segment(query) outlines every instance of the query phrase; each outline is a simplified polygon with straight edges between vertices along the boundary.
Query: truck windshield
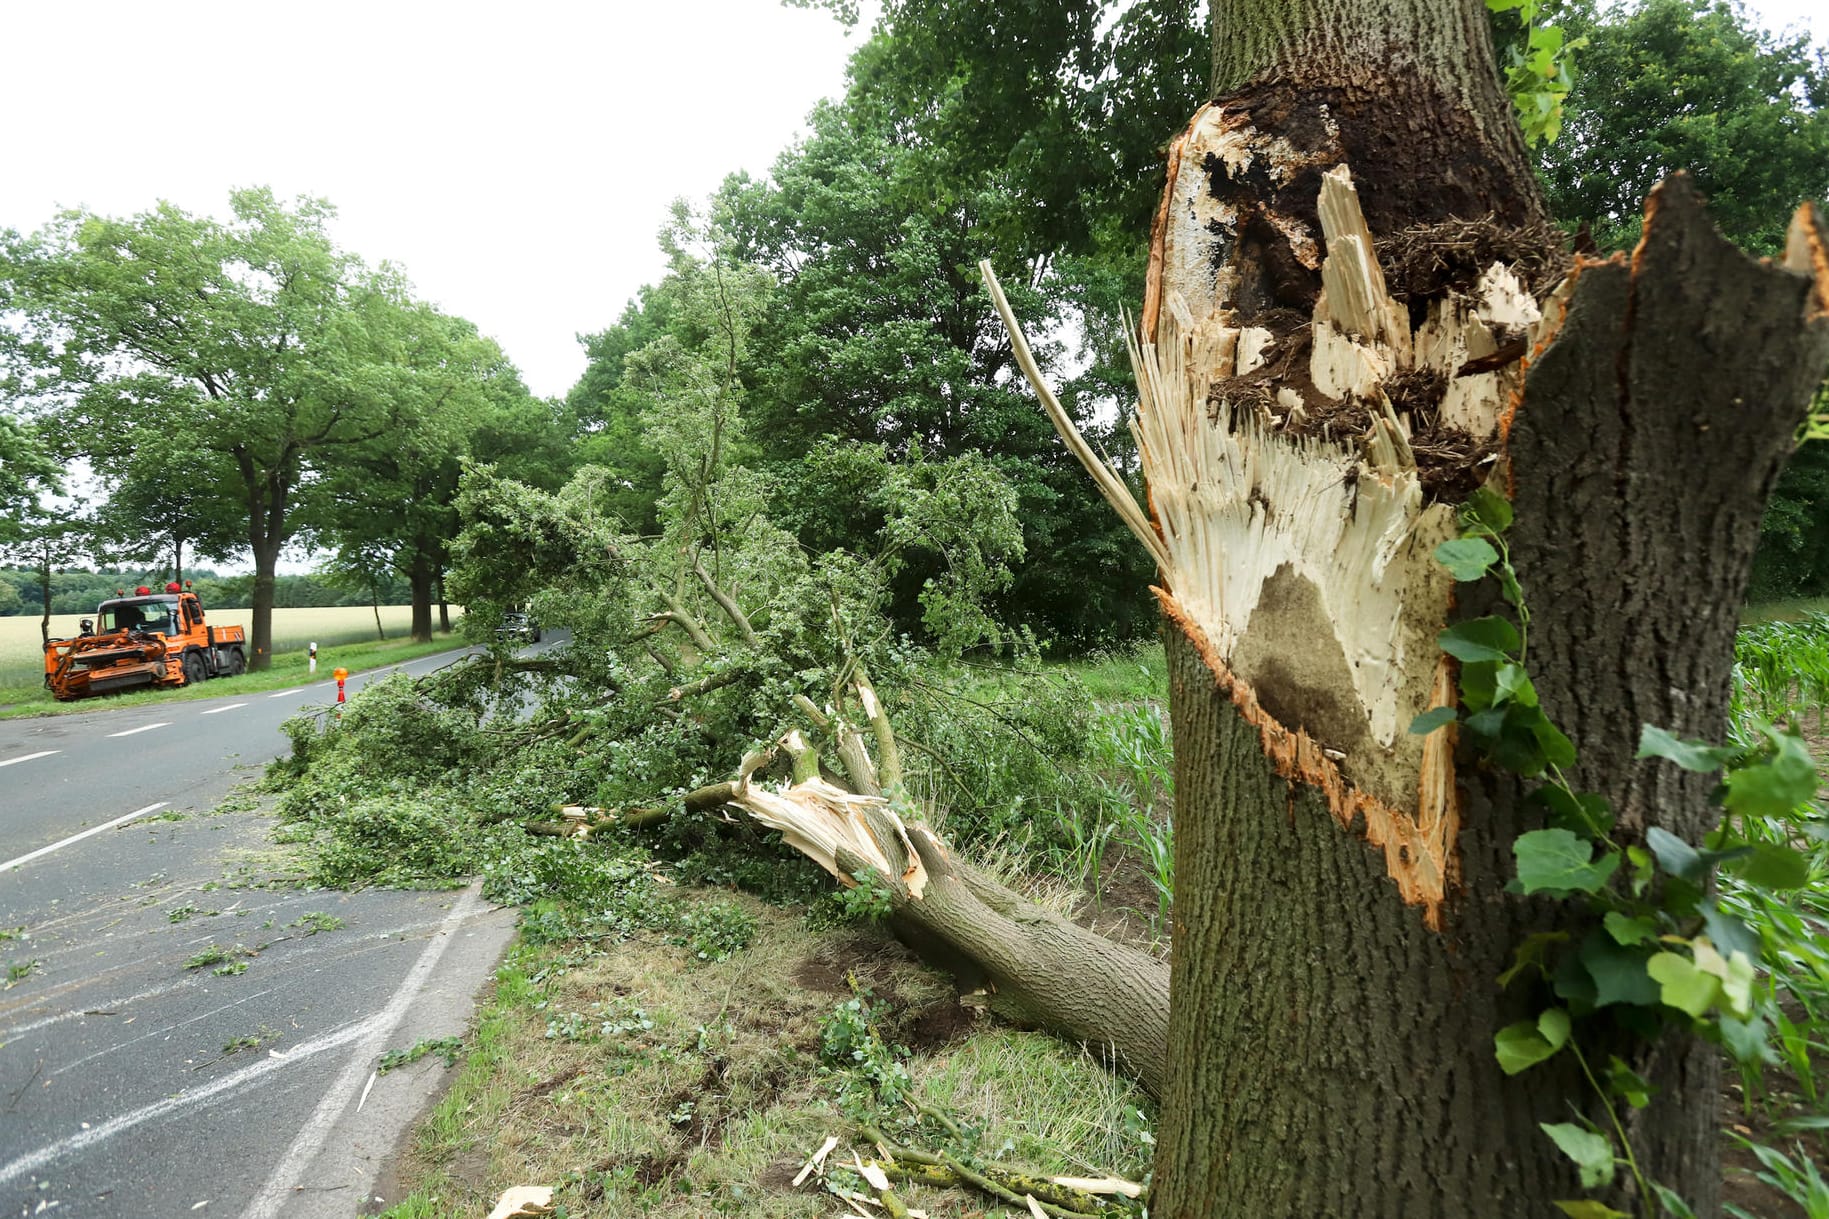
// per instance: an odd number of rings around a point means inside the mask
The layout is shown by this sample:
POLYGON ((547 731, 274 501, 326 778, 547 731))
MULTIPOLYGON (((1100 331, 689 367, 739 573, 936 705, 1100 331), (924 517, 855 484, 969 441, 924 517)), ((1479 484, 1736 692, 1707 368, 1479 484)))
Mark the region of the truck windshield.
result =
POLYGON ((155 602, 112 606, 102 609, 99 616, 98 630, 103 634, 123 629, 156 632, 171 635, 180 633, 175 621, 175 605, 155 602))

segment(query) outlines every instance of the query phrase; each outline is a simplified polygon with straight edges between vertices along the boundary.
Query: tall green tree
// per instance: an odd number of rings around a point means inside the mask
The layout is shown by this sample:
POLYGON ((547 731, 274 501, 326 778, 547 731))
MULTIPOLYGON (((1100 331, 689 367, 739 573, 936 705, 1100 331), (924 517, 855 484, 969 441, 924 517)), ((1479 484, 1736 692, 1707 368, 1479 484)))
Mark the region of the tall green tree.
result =
POLYGON ((1760 29, 1742 5, 1721 0, 1643 0, 1625 9, 1605 10, 1588 1, 1570 6, 1557 17, 1568 38, 1585 40, 1577 53, 1578 83, 1566 102, 1562 135, 1538 150, 1539 170, 1552 214, 1569 227, 1585 225, 1602 251, 1631 248, 1642 231, 1642 201, 1655 184, 1675 171, 1689 172, 1710 202, 1711 215, 1725 234, 1753 253, 1779 253, 1791 214, 1801 199, 1829 200, 1829 60, 1803 36, 1778 37, 1760 29))
POLYGON ((351 446, 318 471, 312 507, 302 523, 314 539, 337 551, 337 570, 370 572, 381 557, 407 581, 412 639, 426 641, 432 637, 434 599, 458 525, 454 502, 464 460, 496 461, 506 473, 538 486, 555 487, 570 470, 566 442, 550 409, 533 398, 497 344, 478 333, 472 324, 411 300, 403 283, 396 286, 397 306, 385 331, 370 333, 392 374, 391 405, 395 416, 384 443, 351 446))
POLYGON ((67 212, 30 238, 7 241, 0 268, 22 327, 19 346, 37 372, 27 390, 41 407, 55 412, 67 444, 92 462, 103 481, 125 475, 145 446, 159 447, 168 457, 168 479, 234 485, 246 545, 255 565, 251 666, 270 663, 274 582, 279 556, 296 529, 295 508, 308 490, 307 463, 380 438, 398 417, 393 395, 400 377, 377 341, 399 312, 389 286, 333 244, 326 229, 334 210, 321 199, 284 205, 266 188, 234 192, 228 221, 190 215, 167 203, 126 220, 67 212))
MULTIPOLYGON (((1044 421, 1016 386, 1010 347, 973 272, 978 259, 996 254, 1026 268, 1019 293, 1025 306, 1065 324, 1071 309, 1036 233, 1010 249, 999 235, 1020 236, 1011 219, 1025 204, 988 171, 966 180, 952 173, 949 150, 911 134, 900 117, 861 83, 870 63, 895 54, 894 40, 881 36, 853 65, 859 80, 845 102, 816 108, 806 144, 785 153, 766 182, 732 179, 716 204, 743 252, 776 273, 781 285, 757 327, 751 405, 752 435, 788 489, 780 515, 814 548, 865 544, 877 518, 846 504, 804 459, 828 441, 883 446, 892 457, 984 455, 1019 494, 1027 556, 1001 609, 1049 638, 1077 643, 1134 632, 1147 614, 1137 560, 1078 492, 1077 474, 1052 442, 1044 421)), ((930 573, 911 566, 897 578, 898 618, 914 623, 916 593, 930 573)), ((1095 427, 1097 402, 1082 399, 1083 422, 1095 427)), ((1107 428, 1103 439, 1122 451, 1128 438, 1107 428)), ((1044 356, 1054 363, 1065 355, 1057 342, 1044 356)))

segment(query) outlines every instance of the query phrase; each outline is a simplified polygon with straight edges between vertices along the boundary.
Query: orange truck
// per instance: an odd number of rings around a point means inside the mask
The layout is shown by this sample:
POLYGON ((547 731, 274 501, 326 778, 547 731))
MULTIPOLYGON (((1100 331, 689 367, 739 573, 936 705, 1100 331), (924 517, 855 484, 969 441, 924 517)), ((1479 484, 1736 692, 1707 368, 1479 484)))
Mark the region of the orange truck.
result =
POLYGON ((48 640, 45 646, 45 683, 59 701, 66 701, 142 686, 184 686, 218 676, 234 676, 246 671, 244 627, 207 625, 200 600, 193 591, 180 591, 174 582, 160 595, 140 586, 135 594, 101 602, 94 623, 85 622, 83 632, 74 638, 48 640))

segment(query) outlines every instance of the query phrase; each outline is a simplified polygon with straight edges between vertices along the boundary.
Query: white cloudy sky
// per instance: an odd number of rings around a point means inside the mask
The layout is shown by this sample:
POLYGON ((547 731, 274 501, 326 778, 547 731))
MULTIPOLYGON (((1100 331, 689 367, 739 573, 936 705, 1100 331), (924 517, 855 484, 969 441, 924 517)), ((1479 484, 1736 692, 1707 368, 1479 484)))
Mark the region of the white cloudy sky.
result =
MULTIPOLYGON (((0 21, 10 52, 1 85, 14 102, 0 161, 0 227, 35 229, 63 205, 127 215, 166 198, 191 211, 223 211, 230 188, 267 183, 283 196, 323 195, 339 206, 338 240, 369 260, 403 263, 423 296, 474 321, 501 342, 537 394, 562 395, 584 367, 574 336, 610 325, 634 291, 661 271, 654 237, 672 197, 704 197, 733 169, 764 173, 817 99, 841 90, 844 61, 857 41, 823 13, 784 8, 775 0, 493 0, 366 0, 83 0, 12 0, 0 21)), ((1829 7, 1816 0, 1753 0, 1768 24, 1811 28, 1818 43, 1829 43, 1829 7)))

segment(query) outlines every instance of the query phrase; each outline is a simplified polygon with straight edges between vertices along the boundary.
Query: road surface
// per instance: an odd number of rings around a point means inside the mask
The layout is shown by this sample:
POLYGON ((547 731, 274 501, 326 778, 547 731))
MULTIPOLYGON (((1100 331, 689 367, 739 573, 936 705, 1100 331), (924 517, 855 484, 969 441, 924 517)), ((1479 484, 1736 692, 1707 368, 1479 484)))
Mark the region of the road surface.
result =
MULTIPOLYGON (((238 696, 226 680, 222 697, 61 716, 0 722, 0 963, 8 968, 0 998, 0 1214, 136 1218, 202 1215, 316 1219, 382 1208, 373 1183, 394 1142, 442 1079, 437 1058, 377 1077, 380 1055, 464 1030, 473 997, 512 933, 513 912, 493 910, 472 891, 347 893, 258 887, 272 853, 269 817, 251 812, 211 814, 224 795, 288 747, 278 724, 302 708, 334 701, 334 682, 238 696)), ((422 673, 454 659, 448 653, 399 666, 422 673)), ((369 675, 349 681, 355 698, 369 675)))

